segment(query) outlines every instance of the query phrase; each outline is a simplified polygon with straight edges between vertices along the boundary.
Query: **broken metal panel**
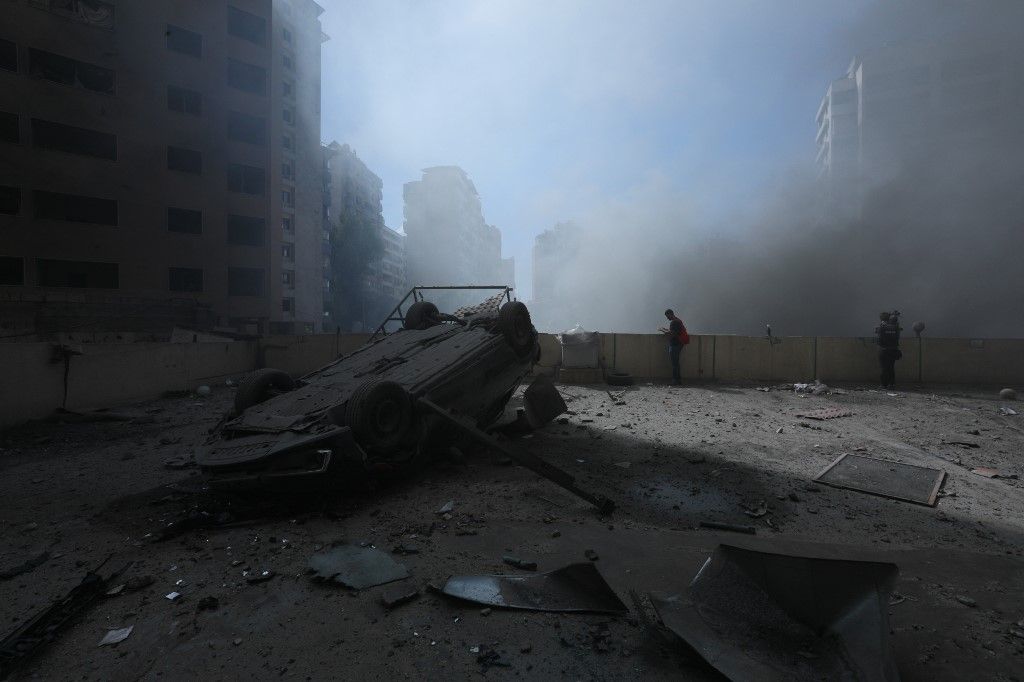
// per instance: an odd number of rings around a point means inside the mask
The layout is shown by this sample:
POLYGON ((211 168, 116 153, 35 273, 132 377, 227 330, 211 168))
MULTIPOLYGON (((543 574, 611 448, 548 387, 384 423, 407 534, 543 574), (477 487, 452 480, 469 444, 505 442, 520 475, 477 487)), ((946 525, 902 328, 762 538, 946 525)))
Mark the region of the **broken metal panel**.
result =
POLYGON ((372 547, 362 547, 351 545, 338 545, 312 556, 309 561, 309 568, 317 579, 336 582, 352 589, 363 589, 396 581, 409 577, 409 571, 404 565, 397 562, 389 555, 372 547))
POLYGON ((55 639, 60 632, 67 627, 90 606, 108 591, 113 580, 126 570, 127 565, 106 579, 93 572, 88 572, 79 585, 73 588, 68 594, 34 616, 20 626, 0 642, 0 679, 4 679, 18 666, 36 654, 55 639))
POLYGON ((900 678, 889 648, 888 600, 899 569, 890 563, 811 558, 749 550, 721 544, 694 578, 685 594, 651 595, 652 602, 663 624, 687 643, 714 668, 733 681, 846 680, 893 682, 900 678))
POLYGON ((905 464, 859 455, 843 454, 812 480, 834 487, 848 489, 889 498, 935 507, 938 497, 938 492, 946 475, 944 471, 931 468, 905 464))
POLYGON ((529 387, 525 390, 523 398, 526 418, 531 428, 538 429, 547 424, 567 410, 567 405, 550 378, 541 375, 536 377, 529 387))
POLYGON ((494 607, 555 612, 584 612, 622 614, 628 613, 628 609, 606 582, 593 563, 575 563, 551 572, 535 575, 470 575, 449 577, 441 591, 444 595, 494 607))

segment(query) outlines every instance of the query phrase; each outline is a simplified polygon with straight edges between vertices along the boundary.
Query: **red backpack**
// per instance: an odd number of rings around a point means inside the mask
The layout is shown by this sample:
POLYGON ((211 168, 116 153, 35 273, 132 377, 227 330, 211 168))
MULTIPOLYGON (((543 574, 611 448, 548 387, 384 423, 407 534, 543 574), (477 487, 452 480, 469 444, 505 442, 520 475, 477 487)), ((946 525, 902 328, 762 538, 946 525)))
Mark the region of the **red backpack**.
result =
POLYGON ((686 328, 681 319, 677 318, 674 319, 679 319, 682 329, 678 337, 680 344, 684 346, 690 344, 690 337, 686 328))

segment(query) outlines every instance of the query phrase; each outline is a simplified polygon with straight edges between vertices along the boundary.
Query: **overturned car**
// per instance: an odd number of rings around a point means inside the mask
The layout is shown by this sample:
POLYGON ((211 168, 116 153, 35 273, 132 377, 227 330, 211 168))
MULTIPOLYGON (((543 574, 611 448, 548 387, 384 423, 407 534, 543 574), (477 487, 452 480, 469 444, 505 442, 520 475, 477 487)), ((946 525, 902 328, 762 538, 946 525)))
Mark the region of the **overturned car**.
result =
POLYGON ((236 393, 235 415, 219 427, 196 458, 213 488, 285 487, 306 486, 315 481, 328 486, 356 470, 379 472, 403 472, 470 438, 500 450, 547 476, 563 475, 558 483, 578 493, 569 476, 527 454, 509 452, 484 432, 501 417, 509 400, 539 357, 538 337, 525 304, 511 299, 511 290, 503 286, 501 293, 476 306, 462 307, 450 315, 441 314, 435 305, 423 299, 421 288, 414 288, 364 347, 294 381, 286 373, 272 369, 257 370, 241 383, 236 393), (384 331, 388 320, 401 323, 401 330, 389 334, 384 331), (402 313, 403 302, 414 300, 402 313))

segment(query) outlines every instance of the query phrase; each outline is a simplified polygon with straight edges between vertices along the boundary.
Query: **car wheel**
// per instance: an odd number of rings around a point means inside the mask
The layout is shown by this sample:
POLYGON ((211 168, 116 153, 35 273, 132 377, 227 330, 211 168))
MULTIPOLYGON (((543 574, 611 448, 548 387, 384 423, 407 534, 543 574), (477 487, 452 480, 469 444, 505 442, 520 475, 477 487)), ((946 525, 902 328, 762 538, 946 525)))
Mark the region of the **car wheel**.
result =
POLYGON ((263 368, 255 371, 242 380, 237 389, 234 402, 235 411, 240 414, 249 408, 265 401, 277 392, 286 392, 294 389, 295 385, 291 377, 283 371, 270 368, 263 368))
POLYGON ((409 329, 420 330, 427 329, 439 323, 439 311, 436 305, 427 301, 418 301, 410 306, 405 315, 404 322, 404 329, 409 329))
POLYGON ((407 441, 414 424, 414 409, 408 393, 401 385, 391 381, 371 380, 361 385, 350 398, 346 407, 345 420, 356 440, 363 448, 378 454, 388 454, 399 450, 407 441))
POLYGON ((525 304, 518 301, 512 301, 503 305, 499 312, 498 327, 505 337, 509 344, 517 354, 521 356, 526 354, 533 348, 535 332, 529 312, 525 304))
POLYGON ((614 371, 607 374, 606 379, 607 384, 615 386, 628 386, 633 384, 633 378, 630 373, 618 371, 614 371))

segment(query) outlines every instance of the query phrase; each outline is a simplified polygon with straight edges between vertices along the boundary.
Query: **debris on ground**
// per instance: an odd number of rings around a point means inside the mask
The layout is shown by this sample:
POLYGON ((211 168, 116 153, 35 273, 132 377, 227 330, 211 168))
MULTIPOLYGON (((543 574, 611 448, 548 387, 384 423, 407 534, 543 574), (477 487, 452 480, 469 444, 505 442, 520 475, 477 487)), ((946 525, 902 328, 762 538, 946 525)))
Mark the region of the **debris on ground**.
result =
POLYGON ((624 614, 629 610, 609 586, 593 563, 576 563, 550 572, 533 575, 470 575, 449 577, 440 591, 447 596, 484 605, 513 609, 558 612, 582 612, 624 614))
POLYGON ((440 507, 435 513, 439 515, 449 514, 453 512, 455 507, 455 503, 454 500, 450 500, 440 507))
POLYGON ((808 411, 803 413, 799 413, 795 416, 818 420, 827 420, 851 416, 854 414, 852 411, 840 408, 823 408, 816 410, 808 411))
POLYGON ((980 447, 980 445, 974 442, 962 441, 944 441, 945 444, 952 445, 956 445, 966 449, 976 449, 980 447))
POLYGON ((117 644, 125 640, 132 632, 135 626, 129 626, 124 628, 109 630, 101 640, 97 646, 103 646, 117 644))
POLYGON ((1011 388, 1005 388, 999 391, 999 395, 1000 399, 1007 400, 1016 400, 1017 394, 1015 390, 1011 388))
POLYGON ((391 609, 415 599, 420 593, 418 589, 412 585, 398 584, 389 587, 385 589, 381 596, 381 600, 383 604, 387 609, 391 609))
POLYGON ((592 549, 587 549, 584 553, 585 558, 593 562, 598 560, 599 556, 597 552, 592 549))
POLYGON ((537 569, 537 563, 534 561, 528 561, 507 555, 502 558, 504 563, 513 567, 518 568, 523 570, 534 571, 537 569))
POLYGON ((1002 406, 1000 408, 1000 413, 1005 416, 1016 416, 1018 413, 1014 409, 1002 406))
POLYGON ((248 584, 256 584, 269 581, 274 578, 276 574, 267 568, 262 570, 257 570, 243 571, 242 575, 248 584))
POLYGON ((766 515, 768 511, 767 505, 765 501, 761 499, 758 503, 751 507, 744 508, 744 513, 748 516, 754 518, 760 518, 766 515))
POLYGON ((976 608, 977 604, 976 600, 968 596, 964 595, 957 595, 955 598, 957 602, 971 608, 976 608))
POLYGON ((722 530, 747 534, 756 534, 756 529, 752 526, 713 521, 703 520, 699 522, 700 527, 709 529, 722 530))
POLYGON ((335 582, 355 590, 363 589, 404 579, 409 576, 409 571, 404 565, 397 562, 389 555, 375 548, 344 544, 332 547, 311 557, 308 566, 313 575, 314 579, 335 582))
POLYGON ((971 473, 987 478, 996 478, 1000 477, 1000 472, 996 469, 988 467, 979 467, 971 469, 971 473))
MULTIPOLYGON (((111 583, 127 569, 127 565, 105 579, 93 571, 89 571, 78 585, 65 596, 31 617, 0 642, 0 679, 4 679, 16 668, 47 646, 82 613, 98 600, 111 587, 111 583)), ((102 564, 94 570, 102 568, 102 564)))
POLYGON ((824 395, 829 393, 829 387, 818 380, 816 380, 812 383, 797 383, 793 384, 792 390, 797 393, 801 393, 815 395, 824 395))
POLYGON ((938 498, 938 492, 946 475, 944 471, 932 468, 906 464, 864 456, 844 453, 812 480, 831 486, 934 507, 938 498))
POLYGON ((827 679, 896 680, 900 679, 889 645, 888 600, 899 570, 889 563, 812 558, 756 551, 720 544, 683 593, 649 595, 661 622, 726 677, 733 680, 827 679))

